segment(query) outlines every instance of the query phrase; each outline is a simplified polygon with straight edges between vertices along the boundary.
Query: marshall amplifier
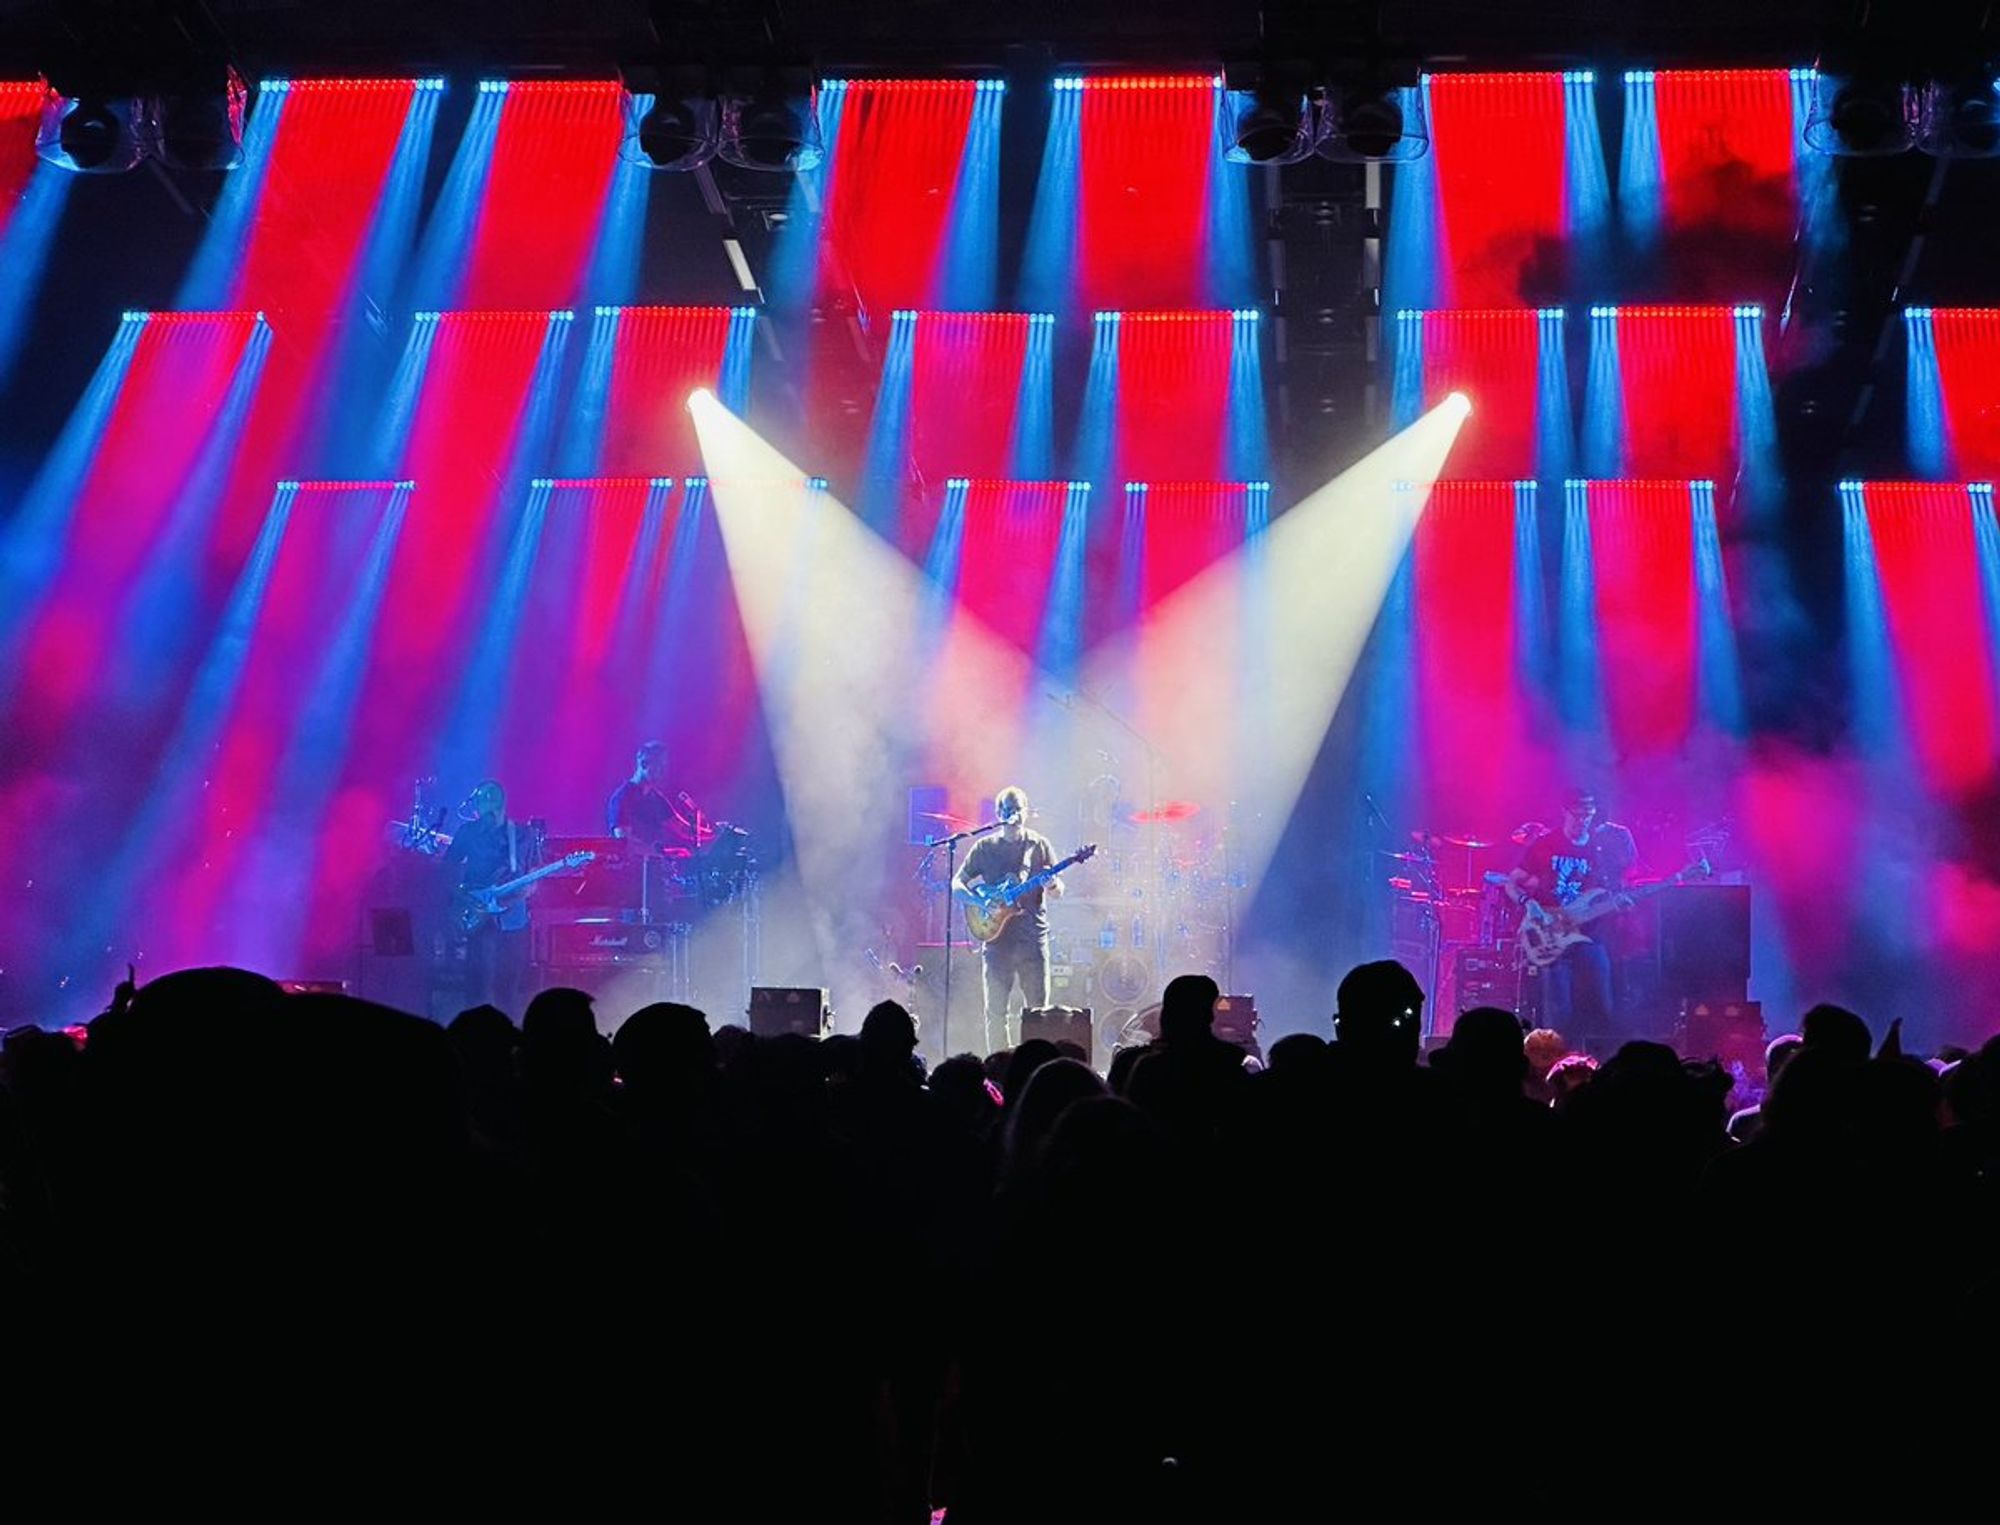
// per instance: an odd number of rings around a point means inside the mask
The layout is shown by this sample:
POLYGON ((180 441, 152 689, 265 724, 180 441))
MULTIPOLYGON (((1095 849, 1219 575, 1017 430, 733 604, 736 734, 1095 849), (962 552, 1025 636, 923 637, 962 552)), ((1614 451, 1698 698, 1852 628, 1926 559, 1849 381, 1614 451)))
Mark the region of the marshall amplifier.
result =
POLYGON ((547 946, 542 962, 549 966, 571 968, 662 962, 669 957, 674 929, 670 926, 637 924, 606 919, 551 925, 546 928, 547 946))

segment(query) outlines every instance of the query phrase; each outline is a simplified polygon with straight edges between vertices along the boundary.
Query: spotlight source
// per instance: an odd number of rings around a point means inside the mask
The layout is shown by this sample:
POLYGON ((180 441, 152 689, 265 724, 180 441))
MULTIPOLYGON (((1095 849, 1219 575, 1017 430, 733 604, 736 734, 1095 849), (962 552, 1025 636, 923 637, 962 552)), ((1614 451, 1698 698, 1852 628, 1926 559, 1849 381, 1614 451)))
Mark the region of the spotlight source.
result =
POLYGON ((149 117, 147 102, 134 96, 65 96, 51 89, 46 99, 36 138, 36 153, 45 161, 74 173, 111 174, 131 171, 145 154, 149 117))
POLYGON ((1803 135, 1808 146, 1824 154, 1848 157, 1876 157, 1897 155, 1909 149, 1916 141, 1916 101, 1907 82, 1899 78, 1859 73, 1842 78, 1823 74, 1815 75, 1812 103, 1803 135))
MULTIPOLYGON (((713 97, 691 95, 676 97, 661 96, 640 114, 626 141, 625 157, 660 170, 690 172, 714 159, 720 147, 719 104, 713 97)), ((636 99, 631 109, 637 111, 636 99)))
POLYGON ((1314 116, 1307 92, 1306 71, 1299 67, 1267 63, 1226 69, 1227 100, 1231 114, 1230 143, 1224 157, 1235 163, 1281 165, 1299 162, 1311 156, 1314 142, 1314 116))
POLYGON ((1445 398, 1445 405, 1456 413, 1461 418, 1469 417, 1474 409, 1468 395, 1461 391, 1453 391, 1445 398))
POLYGON ((628 161, 661 170, 686 172, 698 169, 716 156, 720 145, 720 104, 707 69, 698 65, 670 64, 628 72, 626 102, 627 133, 619 153, 628 161))
POLYGON ((173 167, 193 171, 222 171, 236 168, 243 160, 242 137, 247 90, 234 68, 228 68, 220 89, 167 93, 157 99, 153 120, 154 142, 159 159, 173 167))
POLYGON ((1323 157, 1338 162, 1409 162, 1428 153, 1429 140, 1420 91, 1413 87, 1380 87, 1364 84, 1336 86, 1321 113, 1315 150, 1323 157))
POLYGON ((819 167, 825 151, 811 74, 803 69, 752 70, 732 83, 722 102, 719 154, 724 161, 741 168, 766 172, 807 171, 819 167))
POLYGON ((1952 81, 1932 81, 1923 92, 1919 145, 1926 153, 1941 157, 1984 158, 2000 156, 2000 88, 1991 69, 1984 69, 1952 81))

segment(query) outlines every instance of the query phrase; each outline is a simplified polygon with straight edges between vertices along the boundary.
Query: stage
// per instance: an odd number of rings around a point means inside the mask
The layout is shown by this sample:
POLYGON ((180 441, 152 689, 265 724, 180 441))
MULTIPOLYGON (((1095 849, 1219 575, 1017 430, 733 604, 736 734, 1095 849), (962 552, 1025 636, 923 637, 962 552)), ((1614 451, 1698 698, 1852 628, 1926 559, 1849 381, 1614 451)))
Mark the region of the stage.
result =
POLYGON ((1265 1039, 1325 1028, 1339 971, 1390 954, 1419 972, 1434 1038, 1473 997, 1534 1012, 1508 880, 1580 786, 1633 841, 1618 886, 1661 891, 1612 963, 1624 1031, 1672 1029, 1693 1003, 1848 1001, 1950 1042, 2000 995, 2000 541, 1992 500, 2000 326, 1970 275, 1973 211, 1947 193, 1943 229, 1863 337, 1858 291, 1915 209, 1922 153, 1868 161, 1808 136, 1828 79, 1794 68, 1482 71, 1441 66, 1383 86, 1401 127, 1351 140, 1335 94, 1308 112, 1305 156, 1274 161, 1249 117, 1269 95, 1213 69, 820 74, 770 108, 796 129, 773 164, 740 141, 663 164, 659 85, 606 72, 241 76, 238 163, 89 174, 75 93, 0 83, 0 883, 0 1024, 87 1017, 126 973, 226 962, 443 1017, 498 986, 462 915, 467 869, 449 845, 483 781, 503 789, 489 888, 570 858, 510 901, 507 1001, 539 980, 598 991, 608 1025, 643 1000, 676 999, 743 1021, 756 988, 824 989, 842 1031, 879 998, 910 998, 935 1054, 984 1047, 980 954, 950 898, 954 833, 991 823, 997 791, 1019 785, 1055 857, 1094 847, 1050 906, 1047 993, 1110 1044, 1184 971, 1256 1000, 1265 1039), (681 825, 632 851, 611 803, 645 742, 663 745, 656 792, 681 825))

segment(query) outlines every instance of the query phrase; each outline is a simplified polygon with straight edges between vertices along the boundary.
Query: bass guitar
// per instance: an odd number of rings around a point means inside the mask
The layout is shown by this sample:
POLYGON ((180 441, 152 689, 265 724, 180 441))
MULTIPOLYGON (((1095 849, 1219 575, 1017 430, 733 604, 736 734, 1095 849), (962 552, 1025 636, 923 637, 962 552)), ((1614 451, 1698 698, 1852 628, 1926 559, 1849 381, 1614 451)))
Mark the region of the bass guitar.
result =
POLYGON ((1523 961, 1539 970, 1555 964, 1570 947, 1592 940, 1583 929, 1596 920, 1677 885, 1708 876, 1713 870, 1705 854, 1669 879, 1624 890, 1593 888, 1580 894, 1566 905, 1552 908, 1533 900, 1526 901, 1517 940, 1523 961))
POLYGON ((1049 883, 1070 867, 1089 860, 1097 851, 1097 844, 1086 844, 1064 859, 1037 872, 968 888, 978 903, 966 906, 966 924, 971 935, 982 944, 993 942, 1026 909, 1018 903, 1025 897, 1049 883))
POLYGON ((461 888, 458 912, 462 926, 468 932, 475 930, 489 917, 499 918, 510 910, 508 902, 542 879, 580 868, 596 860, 595 851, 580 850, 541 866, 517 877, 486 888, 461 888))

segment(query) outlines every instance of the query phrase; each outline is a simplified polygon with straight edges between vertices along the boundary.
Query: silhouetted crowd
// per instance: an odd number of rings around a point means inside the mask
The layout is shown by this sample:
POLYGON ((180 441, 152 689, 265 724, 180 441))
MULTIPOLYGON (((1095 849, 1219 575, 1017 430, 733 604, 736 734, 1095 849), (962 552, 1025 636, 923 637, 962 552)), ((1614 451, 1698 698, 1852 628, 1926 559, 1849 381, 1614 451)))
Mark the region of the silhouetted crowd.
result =
POLYGON ((885 1002, 854 1036, 760 1038, 679 1004, 645 1006, 604 1038, 590 996, 552 988, 513 1018, 481 1006, 442 1026, 341 995, 292 994, 241 970, 189 970, 126 989, 85 1029, 8 1033, 0 1058, 0 1272, 6 1287, 4 1465, 11 1492, 301 1513, 338 1509, 636 1509, 670 1520, 1213 1521, 1542 1516, 1907 1518, 1953 1503, 1990 1513, 2000 1162, 2000 1040, 1920 1060, 1839 1007, 1815 1007, 1751 1075, 1644 1041, 1594 1062, 1500 1010, 1469 1011, 1427 1058, 1419 1050, 1421 992, 1400 964, 1363 964, 1340 983, 1332 1037, 1286 1036, 1259 1062, 1213 1034, 1214 982, 1184 975, 1166 988, 1157 1043, 1118 1051, 1102 1079, 1082 1051, 1041 1041, 923 1069, 909 1013, 885 1002))

